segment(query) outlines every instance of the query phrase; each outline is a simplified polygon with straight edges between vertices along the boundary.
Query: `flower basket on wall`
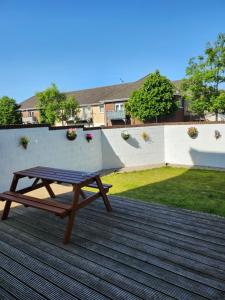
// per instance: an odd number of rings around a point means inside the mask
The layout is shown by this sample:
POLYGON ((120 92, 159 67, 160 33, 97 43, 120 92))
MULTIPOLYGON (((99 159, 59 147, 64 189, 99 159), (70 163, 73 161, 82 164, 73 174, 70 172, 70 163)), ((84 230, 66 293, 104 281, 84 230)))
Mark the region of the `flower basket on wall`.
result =
POLYGON ((77 135, 77 133, 75 129, 76 128, 69 128, 67 131, 66 135, 67 139, 71 141, 76 139, 77 135))
POLYGON ((89 143, 93 138, 93 134, 89 133, 87 133, 86 135, 86 139, 89 143))
POLYGON ((22 136, 19 141, 19 145, 23 147, 25 149, 27 149, 27 147, 30 141, 28 137, 24 136, 22 136))
POLYGON ((198 129, 195 127, 189 127, 187 131, 188 135, 193 139, 197 138, 198 134, 198 129))
POLYGON ((128 140, 130 136, 130 133, 129 135, 128 131, 125 130, 121 132, 121 136, 124 140, 128 140))
POLYGON ((217 139, 221 138, 222 135, 221 134, 219 130, 215 130, 214 135, 215 139, 217 139))
POLYGON ((147 132, 144 132, 140 135, 142 135, 142 137, 144 140, 146 142, 150 140, 150 138, 147 132))

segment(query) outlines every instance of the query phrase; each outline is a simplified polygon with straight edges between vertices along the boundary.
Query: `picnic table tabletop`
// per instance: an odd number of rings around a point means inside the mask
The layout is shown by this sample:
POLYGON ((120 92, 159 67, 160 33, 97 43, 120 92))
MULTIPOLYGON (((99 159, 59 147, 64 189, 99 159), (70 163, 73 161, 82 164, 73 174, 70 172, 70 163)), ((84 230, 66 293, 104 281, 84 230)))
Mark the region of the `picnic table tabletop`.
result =
POLYGON ((99 176, 99 172, 85 172, 79 171, 69 170, 54 168, 38 166, 20 171, 14 172, 14 174, 21 176, 33 178, 38 178, 46 180, 72 184, 80 184, 84 182, 89 179, 96 177, 94 176, 99 176))

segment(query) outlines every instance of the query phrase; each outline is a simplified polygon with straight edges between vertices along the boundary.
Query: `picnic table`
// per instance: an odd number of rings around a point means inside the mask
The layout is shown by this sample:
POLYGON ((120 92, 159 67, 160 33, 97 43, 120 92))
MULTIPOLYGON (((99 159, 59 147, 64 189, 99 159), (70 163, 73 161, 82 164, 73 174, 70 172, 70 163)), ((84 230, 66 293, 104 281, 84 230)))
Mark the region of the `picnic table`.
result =
POLYGON ((12 202, 16 202, 22 204, 26 207, 33 207, 51 212, 62 218, 68 217, 63 244, 69 243, 71 236, 76 213, 76 212, 98 198, 102 196, 107 212, 112 210, 107 194, 107 193, 112 185, 103 184, 98 173, 92 173, 68 170, 38 166, 38 167, 31 168, 24 170, 15 172, 11 183, 10 190, 0 194, 0 200, 6 201, 2 216, 2 220, 7 219, 12 202), (71 203, 63 203, 55 200, 47 199, 43 200, 43 199, 36 198, 23 194, 44 187, 45 187, 51 198, 55 198, 55 195, 50 185, 51 183, 66 184, 71 184, 73 188, 73 194, 71 203), (30 179, 34 179, 31 186, 18 190, 17 187, 19 180, 26 177, 30 179), (90 187, 97 190, 97 192, 88 196, 85 193, 81 188, 90 187), (80 202, 80 195, 82 199, 80 202))

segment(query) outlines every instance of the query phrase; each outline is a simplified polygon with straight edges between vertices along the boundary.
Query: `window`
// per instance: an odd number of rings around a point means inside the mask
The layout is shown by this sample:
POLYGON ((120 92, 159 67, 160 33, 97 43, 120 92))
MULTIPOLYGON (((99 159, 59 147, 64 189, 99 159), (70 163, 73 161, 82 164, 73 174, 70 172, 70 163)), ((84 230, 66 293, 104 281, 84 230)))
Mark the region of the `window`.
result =
POLYGON ((99 110, 100 112, 104 112, 104 105, 99 105, 99 110))
POLYGON ((116 103, 115 106, 115 111, 124 111, 124 103, 116 103))
POLYGON ((184 100, 185 99, 181 98, 179 100, 179 108, 184 108, 184 100))
POLYGON ((34 115, 34 111, 28 111, 28 117, 33 117, 34 115))

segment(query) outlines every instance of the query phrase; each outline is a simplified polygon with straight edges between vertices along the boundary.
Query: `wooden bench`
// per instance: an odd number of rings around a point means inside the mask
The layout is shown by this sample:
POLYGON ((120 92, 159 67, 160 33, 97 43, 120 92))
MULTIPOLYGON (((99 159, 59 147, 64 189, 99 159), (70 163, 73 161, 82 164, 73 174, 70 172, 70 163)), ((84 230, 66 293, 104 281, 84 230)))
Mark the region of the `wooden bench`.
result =
POLYGON ((32 197, 14 192, 3 192, 5 193, 0 193, 0 200, 5 201, 9 201, 18 203, 22 204, 27 207, 32 207, 44 210, 56 214, 57 216, 64 217, 70 213, 71 209, 71 205, 51 200, 44 200, 32 197))
MULTIPOLYGON (((110 184, 102 184, 105 192, 108 193, 109 189, 113 186, 110 184)), ((88 185, 88 187, 98 189, 98 185, 96 183, 92 183, 88 185)))

